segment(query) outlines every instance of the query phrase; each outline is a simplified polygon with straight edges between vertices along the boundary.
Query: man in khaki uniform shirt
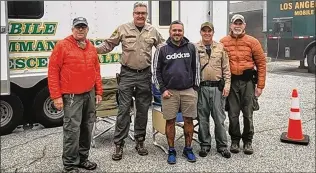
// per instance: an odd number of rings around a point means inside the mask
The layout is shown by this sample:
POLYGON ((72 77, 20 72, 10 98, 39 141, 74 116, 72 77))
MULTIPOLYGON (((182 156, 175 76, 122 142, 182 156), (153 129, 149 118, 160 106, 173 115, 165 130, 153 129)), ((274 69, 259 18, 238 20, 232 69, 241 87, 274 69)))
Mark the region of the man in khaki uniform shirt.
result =
POLYGON ((137 111, 134 126, 135 139, 137 152, 141 155, 147 155, 148 151, 144 146, 148 116, 148 110, 152 100, 151 85, 151 64, 152 46, 156 47, 160 44, 164 42, 164 40, 159 32, 150 24, 146 23, 147 15, 147 4, 136 2, 134 5, 133 16, 134 20, 132 22, 121 25, 114 31, 110 38, 104 40, 104 42, 99 46, 97 48, 98 53, 107 53, 113 50, 114 47, 122 43, 122 48, 120 80, 118 89, 119 97, 118 96, 119 107, 114 136, 115 150, 112 156, 112 160, 122 160, 124 140, 128 135, 130 123, 130 107, 132 100, 133 93, 135 93, 136 105, 137 111))
POLYGON ((211 140, 209 119, 210 113, 214 121, 215 127, 215 132, 216 146, 217 150, 222 156, 226 158, 230 158, 231 154, 227 148, 227 138, 226 131, 224 126, 224 122, 226 117, 224 107, 225 109, 225 100, 229 93, 231 76, 228 56, 227 55, 222 44, 217 42, 213 41, 214 27, 212 23, 206 22, 201 25, 200 33, 202 37, 201 41, 197 43, 197 48, 200 56, 201 72, 202 80, 201 78, 200 89, 198 93, 198 104, 199 138, 201 149, 199 153, 200 157, 206 157, 211 147, 211 140))

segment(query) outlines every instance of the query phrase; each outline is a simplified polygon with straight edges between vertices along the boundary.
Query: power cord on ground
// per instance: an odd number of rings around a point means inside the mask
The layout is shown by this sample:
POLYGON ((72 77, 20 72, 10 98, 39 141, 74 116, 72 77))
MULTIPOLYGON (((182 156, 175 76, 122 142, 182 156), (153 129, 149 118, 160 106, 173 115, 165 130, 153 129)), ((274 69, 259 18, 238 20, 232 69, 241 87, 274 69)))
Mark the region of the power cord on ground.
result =
POLYGON ((272 64, 271 69, 269 72, 272 72, 273 71, 275 66, 277 62, 276 62, 278 58, 279 54, 280 44, 280 32, 278 32, 277 37, 277 51, 274 63, 272 64))

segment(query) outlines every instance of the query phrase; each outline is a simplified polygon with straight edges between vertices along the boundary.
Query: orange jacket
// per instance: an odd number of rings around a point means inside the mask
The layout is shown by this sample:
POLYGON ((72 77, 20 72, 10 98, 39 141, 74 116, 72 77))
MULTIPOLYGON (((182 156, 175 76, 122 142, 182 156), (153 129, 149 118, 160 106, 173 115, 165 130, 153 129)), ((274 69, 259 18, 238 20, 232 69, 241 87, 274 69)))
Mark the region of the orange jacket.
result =
POLYGON ((251 36, 244 33, 239 36, 237 37, 239 38, 234 37, 231 31, 230 35, 226 36, 219 41, 223 44, 228 54, 229 58, 231 73, 235 75, 239 75, 243 74, 243 71, 247 69, 254 69, 254 66, 256 66, 258 73, 258 80, 257 87, 262 89, 265 87, 266 73, 266 61, 263 50, 259 41, 255 38, 251 36))
POLYGON ((48 84, 50 95, 52 99, 58 98, 62 96, 62 94, 80 94, 89 91, 95 87, 97 95, 102 95, 102 84, 100 72, 100 66, 96 49, 87 39, 86 42, 86 48, 82 49, 78 47, 77 42, 72 35, 60 41, 56 45, 49 59, 48 76, 48 84))

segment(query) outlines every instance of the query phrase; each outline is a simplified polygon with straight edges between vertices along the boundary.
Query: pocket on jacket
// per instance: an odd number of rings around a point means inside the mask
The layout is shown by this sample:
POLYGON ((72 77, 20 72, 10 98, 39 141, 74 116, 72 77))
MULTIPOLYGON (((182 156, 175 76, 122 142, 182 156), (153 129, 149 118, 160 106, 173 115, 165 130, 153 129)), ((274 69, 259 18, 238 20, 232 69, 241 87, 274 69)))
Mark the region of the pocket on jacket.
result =
POLYGON ((212 67, 221 67, 221 63, 222 53, 220 52, 215 52, 213 53, 212 54, 210 59, 210 63, 212 67))
POLYGON ((125 50, 135 50, 136 44, 137 39, 135 38, 126 38, 125 41, 125 50))

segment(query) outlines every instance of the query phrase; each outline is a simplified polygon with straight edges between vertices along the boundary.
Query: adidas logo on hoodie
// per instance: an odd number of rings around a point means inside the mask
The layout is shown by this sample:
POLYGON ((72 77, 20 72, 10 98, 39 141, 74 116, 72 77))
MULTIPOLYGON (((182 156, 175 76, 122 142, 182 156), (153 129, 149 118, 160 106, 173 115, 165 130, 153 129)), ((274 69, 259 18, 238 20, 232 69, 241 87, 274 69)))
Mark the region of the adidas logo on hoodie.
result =
POLYGON ((178 53, 175 53, 171 55, 167 55, 166 58, 166 59, 170 60, 171 59, 179 59, 186 58, 190 57, 190 53, 183 53, 179 52, 181 53, 176 54, 178 53))

